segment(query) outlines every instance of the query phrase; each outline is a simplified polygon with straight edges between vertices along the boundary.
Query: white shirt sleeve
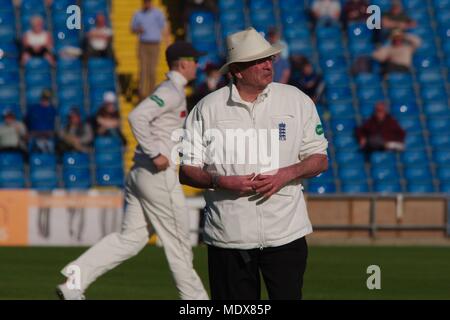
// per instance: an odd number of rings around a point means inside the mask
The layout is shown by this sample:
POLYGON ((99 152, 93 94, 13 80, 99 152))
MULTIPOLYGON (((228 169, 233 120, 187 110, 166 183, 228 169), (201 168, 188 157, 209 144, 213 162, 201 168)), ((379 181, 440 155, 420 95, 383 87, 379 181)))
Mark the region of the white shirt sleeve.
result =
POLYGON ((324 135, 324 129, 322 125, 314 103, 309 97, 305 96, 303 100, 305 104, 303 108, 303 122, 302 126, 303 130, 303 137, 301 143, 299 155, 300 160, 302 160, 313 154, 322 154, 326 155, 327 153, 328 142, 324 135))
POLYGON ((177 107, 181 102, 178 96, 166 88, 160 86, 151 96, 145 99, 129 114, 128 119, 130 125, 134 136, 139 144, 143 152, 153 158, 159 155, 161 151, 159 149, 159 138, 153 134, 150 128, 154 120, 163 114, 177 107))
POLYGON ((204 155, 206 148, 204 144, 204 120, 202 115, 198 106, 196 106, 189 115, 186 120, 184 133, 182 142, 181 157, 181 165, 188 165, 192 166, 203 167, 205 163, 204 159, 204 155))

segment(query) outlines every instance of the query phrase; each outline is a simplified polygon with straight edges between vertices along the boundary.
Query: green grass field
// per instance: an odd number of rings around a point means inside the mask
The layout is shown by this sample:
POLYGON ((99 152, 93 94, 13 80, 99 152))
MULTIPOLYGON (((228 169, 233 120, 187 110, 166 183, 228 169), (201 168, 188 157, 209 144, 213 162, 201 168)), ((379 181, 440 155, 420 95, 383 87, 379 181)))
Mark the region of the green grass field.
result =
MULTIPOLYGON (((450 249, 445 247, 348 246, 310 246, 308 265, 305 276, 304 299, 450 299, 450 249), (366 281, 369 276, 366 272, 367 267, 374 264, 381 267, 381 290, 367 290, 366 281)), ((0 299, 55 299, 54 287, 64 279, 58 272, 65 264, 78 256, 86 248, 14 248, 2 247, 0 251, 0 299)), ((178 299, 162 249, 157 247, 148 246, 136 257, 128 261, 100 278, 87 292, 87 299, 178 299)), ((204 282, 207 286, 206 248, 202 246, 194 249, 195 257, 195 266, 204 282)), ((267 297, 264 292, 263 298, 267 297)))

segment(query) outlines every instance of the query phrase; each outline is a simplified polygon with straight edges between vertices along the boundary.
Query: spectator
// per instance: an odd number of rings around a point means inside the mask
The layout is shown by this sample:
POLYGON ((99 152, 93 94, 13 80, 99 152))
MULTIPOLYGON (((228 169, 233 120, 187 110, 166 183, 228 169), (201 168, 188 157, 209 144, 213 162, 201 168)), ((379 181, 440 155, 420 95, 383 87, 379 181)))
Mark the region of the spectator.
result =
POLYGON ((155 86, 156 67, 159 60, 160 46, 160 42, 168 37, 165 15, 158 9, 153 7, 151 0, 143 0, 143 9, 134 14, 132 21, 132 32, 139 36, 139 51, 140 73, 139 93, 141 99, 146 98, 153 90, 155 86))
POLYGON ((384 43, 390 36, 393 31, 399 29, 405 31, 408 29, 416 27, 417 23, 412 19, 405 13, 404 13, 401 1, 395 0, 392 4, 390 10, 382 14, 382 29, 375 29, 374 31, 375 42, 380 43, 384 43))
POLYGON ((21 62, 24 66, 31 57, 43 57, 53 66, 55 65, 55 61, 52 53, 53 49, 53 41, 52 37, 50 33, 44 30, 44 22, 41 16, 35 16, 31 18, 31 30, 26 31, 22 39, 23 51, 21 62))
POLYGON ((288 83, 297 87, 312 99, 316 103, 319 101, 322 95, 324 88, 322 77, 314 71, 312 64, 308 60, 300 65, 294 64, 293 69, 293 75, 288 83))
POLYGON ((51 98, 52 94, 50 90, 46 89, 42 91, 40 103, 32 106, 28 110, 26 122, 30 135, 30 150, 33 152, 47 152, 54 153, 54 147, 56 111, 54 107, 51 103, 51 98))
POLYGON ((343 22, 345 27, 347 27, 350 23, 354 22, 358 22, 365 21, 368 17, 367 9, 368 5, 366 0, 348 0, 345 4, 343 8, 342 17, 343 22))
POLYGON ((280 32, 276 28, 271 28, 268 32, 268 40, 271 45, 282 45, 284 49, 278 54, 274 57, 273 64, 273 70, 274 74, 273 77, 273 81, 280 83, 287 84, 289 80, 291 71, 290 70, 291 67, 288 59, 289 57, 289 53, 287 45, 281 38, 280 32))
POLYGON ((5 109, 3 115, 4 123, 0 124, 0 151, 16 151, 24 153, 26 152, 26 143, 27 133, 26 128, 23 122, 17 120, 14 113, 11 109, 5 109))
POLYGON ((283 46, 283 50, 281 52, 281 57, 285 59, 289 59, 289 51, 287 43, 283 40, 281 39, 281 35, 279 30, 273 27, 271 28, 270 28, 268 32, 267 39, 271 45, 281 45, 283 46))
POLYGON ((189 111, 204 97, 210 93, 226 85, 226 82, 219 71, 220 67, 212 63, 208 63, 205 68, 204 71, 206 75, 206 79, 197 86, 194 93, 188 100, 189 111))
POLYGON ((111 58, 113 57, 112 46, 112 36, 113 34, 112 29, 107 26, 106 22, 106 18, 103 13, 99 13, 96 17, 95 23, 95 27, 86 33, 85 46, 85 58, 87 59, 91 57, 106 57, 111 58))
POLYGON ((404 146, 405 132, 398 123, 388 112, 384 102, 378 102, 375 106, 374 114, 360 127, 356 129, 356 133, 359 144, 362 150, 369 154, 370 152, 383 150, 388 151, 404 151, 404 146))
POLYGON ((62 154, 66 152, 72 151, 79 152, 89 152, 91 144, 93 140, 93 134, 91 126, 87 123, 83 123, 78 108, 74 108, 69 111, 68 117, 68 122, 66 126, 58 132, 59 144, 58 143, 59 152, 62 154))
POLYGON ((323 26, 328 26, 335 25, 339 24, 339 20, 341 12, 341 5, 339 0, 313 0, 312 7, 311 11, 313 19, 316 25, 323 26))
POLYGON ((381 63, 382 63, 382 71, 384 75, 391 72, 402 72, 407 73, 411 71, 410 68, 411 68, 413 55, 416 50, 421 44, 421 39, 415 35, 409 34, 405 34, 400 30, 394 30, 391 35, 391 43, 385 46, 381 47, 374 51, 372 55, 374 59, 381 63))
POLYGON ((116 137, 120 138, 123 144, 126 145, 126 140, 121 131, 120 127, 121 125, 120 120, 120 116, 119 112, 116 107, 116 98, 114 93, 110 92, 105 94, 104 102, 98 111, 95 116, 94 123, 94 130, 96 136, 109 136, 116 137))

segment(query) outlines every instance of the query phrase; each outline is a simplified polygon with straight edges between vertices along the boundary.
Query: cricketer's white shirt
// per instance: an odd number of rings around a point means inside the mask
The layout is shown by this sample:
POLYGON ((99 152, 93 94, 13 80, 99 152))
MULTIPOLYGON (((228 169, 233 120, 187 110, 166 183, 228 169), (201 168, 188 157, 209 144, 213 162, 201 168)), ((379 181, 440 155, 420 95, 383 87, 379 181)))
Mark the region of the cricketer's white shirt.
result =
MULTIPOLYGON (((260 173, 292 165, 313 154, 326 154, 328 143, 324 136, 322 126, 314 104, 310 98, 295 87, 277 83, 270 83, 253 104, 242 100, 234 84, 221 88, 202 99, 194 108, 186 120, 186 128, 182 146, 182 164, 198 166, 221 175, 245 175, 253 173, 260 173)), ((308 216, 300 182, 296 179, 265 201, 255 195, 242 197, 233 192, 225 190, 206 190, 205 199, 207 204, 204 241, 208 244, 226 248, 249 249, 284 245, 313 232, 308 216)))
POLYGON ((187 81, 182 74, 176 71, 171 71, 167 73, 167 80, 161 83, 149 97, 145 99, 129 114, 128 119, 133 133, 138 143, 135 153, 134 162, 146 166, 152 166, 151 159, 161 154, 170 160, 171 166, 175 168, 175 162, 178 158, 172 154, 177 153, 176 146, 179 141, 172 136, 183 127, 187 115, 186 100, 184 89, 187 81))

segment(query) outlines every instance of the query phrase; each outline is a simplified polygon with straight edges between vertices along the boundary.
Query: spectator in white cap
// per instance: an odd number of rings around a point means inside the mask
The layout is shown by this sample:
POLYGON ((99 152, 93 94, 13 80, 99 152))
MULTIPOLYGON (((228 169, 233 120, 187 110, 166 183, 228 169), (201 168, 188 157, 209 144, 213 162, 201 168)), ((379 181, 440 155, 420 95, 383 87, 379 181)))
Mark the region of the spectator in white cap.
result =
POLYGON ((97 112, 93 120, 93 124, 95 136, 111 136, 118 137, 122 141, 123 145, 126 145, 126 140, 121 130, 121 123, 120 114, 116 106, 116 101, 117 101, 115 93, 111 91, 104 93, 103 98, 103 103, 97 112))

